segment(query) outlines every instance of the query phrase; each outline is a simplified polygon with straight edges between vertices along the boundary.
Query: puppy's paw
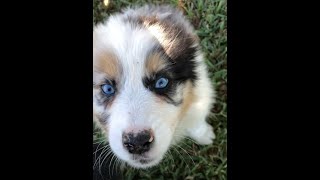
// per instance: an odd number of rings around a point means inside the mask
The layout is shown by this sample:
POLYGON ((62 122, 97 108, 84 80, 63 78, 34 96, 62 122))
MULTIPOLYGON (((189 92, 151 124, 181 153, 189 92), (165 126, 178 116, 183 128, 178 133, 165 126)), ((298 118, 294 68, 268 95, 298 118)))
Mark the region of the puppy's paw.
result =
POLYGON ((198 144, 203 145, 207 145, 212 144, 214 139, 215 139, 215 135, 212 126, 206 123, 204 124, 193 131, 191 133, 191 138, 195 140, 198 144))

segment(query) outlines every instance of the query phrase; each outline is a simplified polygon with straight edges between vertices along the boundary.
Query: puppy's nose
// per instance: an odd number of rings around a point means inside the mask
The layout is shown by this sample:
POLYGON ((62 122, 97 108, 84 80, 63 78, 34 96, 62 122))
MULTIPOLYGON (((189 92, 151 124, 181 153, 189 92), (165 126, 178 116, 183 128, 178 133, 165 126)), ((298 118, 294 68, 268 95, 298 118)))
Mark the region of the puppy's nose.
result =
POLYGON ((152 131, 150 130, 146 130, 136 133, 131 132, 127 133, 123 133, 122 139, 124 147, 132 154, 141 154, 150 150, 151 145, 154 141, 154 137, 152 131))

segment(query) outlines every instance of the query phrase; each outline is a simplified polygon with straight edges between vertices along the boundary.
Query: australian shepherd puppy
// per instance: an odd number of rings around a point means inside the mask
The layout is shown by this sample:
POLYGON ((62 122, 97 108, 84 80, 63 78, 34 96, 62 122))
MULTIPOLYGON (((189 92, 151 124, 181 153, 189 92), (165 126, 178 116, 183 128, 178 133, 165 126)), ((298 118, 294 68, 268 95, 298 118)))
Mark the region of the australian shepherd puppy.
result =
POLYGON ((204 145, 211 144, 215 136, 213 129, 205 120, 214 102, 215 94, 207 70, 200 47, 198 38, 193 28, 180 11, 169 6, 147 5, 139 8, 128 8, 120 14, 115 14, 109 17, 108 20, 94 27, 93 36, 93 99, 94 119, 102 130, 104 130, 112 151, 119 159, 136 168, 147 168, 158 164, 162 159, 172 144, 179 142, 184 137, 189 137, 193 139, 199 144, 204 145))

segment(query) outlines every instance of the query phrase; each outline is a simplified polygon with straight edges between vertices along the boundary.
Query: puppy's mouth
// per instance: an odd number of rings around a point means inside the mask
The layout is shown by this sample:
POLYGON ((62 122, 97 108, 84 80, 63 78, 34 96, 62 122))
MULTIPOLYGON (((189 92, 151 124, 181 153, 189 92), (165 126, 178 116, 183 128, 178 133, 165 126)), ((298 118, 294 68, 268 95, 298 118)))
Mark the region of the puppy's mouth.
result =
POLYGON ((154 160, 151 158, 149 158, 143 155, 134 155, 133 154, 132 159, 135 163, 146 165, 152 162, 154 160))

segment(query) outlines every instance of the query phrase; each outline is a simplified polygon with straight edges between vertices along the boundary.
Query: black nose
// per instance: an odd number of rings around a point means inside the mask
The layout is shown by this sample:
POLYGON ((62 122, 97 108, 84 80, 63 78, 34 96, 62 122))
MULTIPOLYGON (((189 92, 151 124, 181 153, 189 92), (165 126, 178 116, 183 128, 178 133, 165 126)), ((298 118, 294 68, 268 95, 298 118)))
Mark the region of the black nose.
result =
POLYGON ((123 136, 123 144, 125 148, 130 152, 128 153, 137 154, 141 154, 150 150, 151 145, 154 141, 154 138, 152 132, 149 130, 145 130, 136 134, 134 133, 124 133, 123 136))

